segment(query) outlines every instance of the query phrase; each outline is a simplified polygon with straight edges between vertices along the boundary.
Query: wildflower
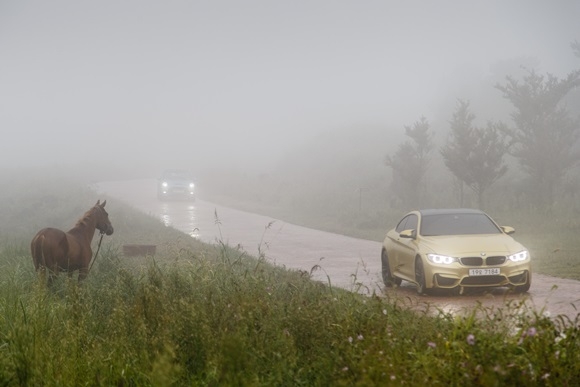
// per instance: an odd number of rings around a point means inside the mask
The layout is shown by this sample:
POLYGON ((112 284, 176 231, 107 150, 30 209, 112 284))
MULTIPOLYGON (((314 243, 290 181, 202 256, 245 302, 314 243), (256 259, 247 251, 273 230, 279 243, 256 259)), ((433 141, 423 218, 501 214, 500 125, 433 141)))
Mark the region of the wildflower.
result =
POLYGON ((350 369, 349 368, 345 366, 345 367, 342 368, 343 373, 344 372, 346 372, 350 369))
POLYGON ((348 338, 348 342, 351 343, 353 342, 353 338, 349 336, 348 338))
POLYGON ((473 334, 469 334, 466 339, 467 343, 470 345, 474 345, 475 343, 475 336, 473 334))
POLYGON ((431 348, 436 348, 436 343, 432 342, 428 342, 427 345, 431 348))
POLYGON ((357 337, 358 340, 361 341, 364 339, 363 335, 361 334, 360 333, 357 337))
POLYGON ((561 340, 567 339, 565 338, 567 337, 565 333, 561 332, 554 340, 557 345, 561 340))
POLYGON ((396 376, 395 375, 391 375, 390 377, 391 381, 392 381, 396 380, 396 376))
POLYGON ((382 315, 387 315, 387 310, 385 309, 383 309, 382 313, 384 314, 382 315))
POLYGON ((527 332, 526 335, 530 337, 534 337, 537 333, 537 331, 535 327, 530 327, 527 332))
POLYGON ((541 379, 543 380, 547 380, 550 376, 550 373, 545 373, 547 374, 542 375, 541 379))

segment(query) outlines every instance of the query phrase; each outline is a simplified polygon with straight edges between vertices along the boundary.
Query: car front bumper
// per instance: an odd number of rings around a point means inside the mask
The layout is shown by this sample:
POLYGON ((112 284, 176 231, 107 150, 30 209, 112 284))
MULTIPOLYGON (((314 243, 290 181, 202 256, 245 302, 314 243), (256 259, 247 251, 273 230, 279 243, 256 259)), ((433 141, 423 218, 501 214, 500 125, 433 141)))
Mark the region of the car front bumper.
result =
POLYGON ((447 267, 436 265, 431 265, 425 268, 425 274, 426 284, 428 288, 454 288, 458 286, 467 287, 491 287, 514 286, 521 286, 531 281, 531 266, 529 262, 517 263, 510 263, 499 266, 487 267, 480 267, 487 269, 499 269, 499 272, 487 275, 474 275, 469 271, 474 267, 466 267, 459 264, 454 264, 447 267))

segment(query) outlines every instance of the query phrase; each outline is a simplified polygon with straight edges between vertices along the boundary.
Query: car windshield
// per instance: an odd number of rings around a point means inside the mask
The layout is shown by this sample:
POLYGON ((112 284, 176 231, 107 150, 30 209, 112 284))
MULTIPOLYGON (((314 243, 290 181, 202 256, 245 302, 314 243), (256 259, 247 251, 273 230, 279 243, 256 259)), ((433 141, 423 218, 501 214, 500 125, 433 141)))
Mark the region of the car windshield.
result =
POLYGON ((188 174, 184 171, 165 171, 163 176, 165 179, 176 180, 189 180, 188 174))
POLYGON ((421 219, 420 234, 424 236, 459 235, 486 234, 496 234, 502 231, 484 214, 475 214, 471 213, 467 214, 457 213, 455 214, 442 214, 424 215, 421 219))

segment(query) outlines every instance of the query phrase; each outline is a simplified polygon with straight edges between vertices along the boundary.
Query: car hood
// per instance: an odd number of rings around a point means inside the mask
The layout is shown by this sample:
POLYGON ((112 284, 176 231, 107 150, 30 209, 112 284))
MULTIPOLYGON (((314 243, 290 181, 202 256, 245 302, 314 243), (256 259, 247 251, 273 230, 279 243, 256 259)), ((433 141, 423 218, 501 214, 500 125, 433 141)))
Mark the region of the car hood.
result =
POLYGON ((525 249, 521 244, 514 240, 511 236, 504 234, 470 235, 448 236, 435 236, 423 237, 420 244, 424 249, 426 253, 434 253, 452 256, 461 256, 475 254, 479 256, 481 252, 489 255, 505 255, 518 252, 525 249))

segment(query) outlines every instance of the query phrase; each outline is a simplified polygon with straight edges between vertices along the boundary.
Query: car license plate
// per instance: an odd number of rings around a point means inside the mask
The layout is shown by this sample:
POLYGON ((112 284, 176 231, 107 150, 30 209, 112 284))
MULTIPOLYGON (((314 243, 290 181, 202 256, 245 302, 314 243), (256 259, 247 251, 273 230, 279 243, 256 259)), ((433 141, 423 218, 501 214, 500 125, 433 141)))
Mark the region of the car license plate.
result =
POLYGON ((498 268, 484 268, 480 269, 469 269, 469 276, 477 276, 496 275, 500 275, 500 269, 498 268))

